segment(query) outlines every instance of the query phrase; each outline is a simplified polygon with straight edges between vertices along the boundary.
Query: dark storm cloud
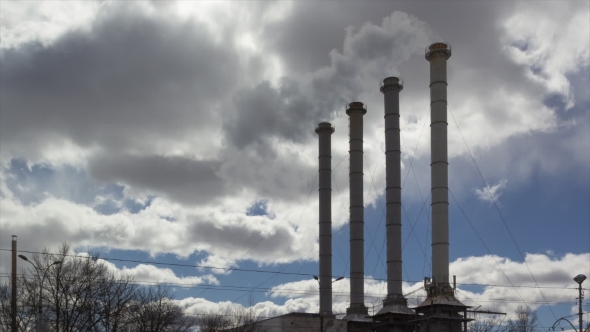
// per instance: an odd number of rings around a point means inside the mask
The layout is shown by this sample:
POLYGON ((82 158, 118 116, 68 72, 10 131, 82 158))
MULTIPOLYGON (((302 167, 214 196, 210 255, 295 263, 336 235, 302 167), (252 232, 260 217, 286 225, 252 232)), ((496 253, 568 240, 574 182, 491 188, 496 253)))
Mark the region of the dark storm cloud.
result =
POLYGON ((95 144, 112 149, 122 149, 129 145, 146 143, 146 139, 175 136, 205 125, 215 119, 208 104, 221 96, 232 83, 233 76, 236 71, 237 55, 231 48, 214 43, 204 25, 190 20, 168 20, 129 9, 119 9, 97 17, 89 29, 68 32, 49 46, 32 43, 16 49, 3 49, 1 55, 1 84, 0 99, 1 113, 0 134, 5 148, 15 141, 28 142, 31 149, 48 143, 43 140, 56 136, 71 138, 78 146, 91 146, 95 144))
MULTIPOLYGON (((421 38, 425 26, 411 26, 418 21, 400 12, 380 25, 367 24, 346 36, 342 50, 326 53, 331 64, 304 76, 281 78, 277 86, 265 81, 252 86, 235 89, 241 76, 253 69, 241 67, 237 52, 230 43, 216 43, 205 25, 191 20, 172 19, 168 16, 150 16, 130 6, 102 12, 87 30, 70 31, 48 46, 33 44, 2 51, 2 76, 0 137, 5 151, 47 151, 47 147, 70 141, 76 146, 99 150, 88 156, 89 173, 104 182, 112 181, 169 196, 184 203, 203 203, 224 195, 228 184, 268 198, 295 198, 308 191, 308 180, 300 181, 303 173, 310 171, 309 167, 294 159, 284 160, 277 143, 288 141, 303 145, 315 138, 313 127, 319 121, 333 119, 335 112, 343 109, 346 103, 358 98, 363 93, 363 65, 381 59, 397 64, 425 43, 421 38), (160 157, 161 145, 187 144, 183 140, 198 133, 207 138, 215 128, 224 130, 226 146, 207 161, 198 161, 182 157, 160 157)), ((252 56, 249 62, 255 68, 260 57, 252 56)), ((197 148, 207 146, 209 140, 202 140, 197 148)))
POLYGON ((193 160, 181 157, 149 156, 127 156, 119 158, 104 158, 100 155, 89 161, 89 173, 102 182, 124 182, 136 189, 154 191, 182 203, 192 205, 199 205, 213 201, 226 193, 227 186, 223 180, 217 176, 216 171, 219 167, 219 162, 193 160))
MULTIPOLYGON (((299 201, 314 188, 317 168, 301 160, 308 157, 299 158, 300 152, 293 153, 287 148, 282 151, 278 148, 274 148, 269 144, 262 144, 254 143, 243 149, 235 152, 231 159, 227 160, 220 169, 219 173, 235 190, 246 189, 250 192, 255 193, 256 197, 248 198, 249 202, 255 199, 270 199, 274 201, 299 201)), ((313 125, 306 129, 311 132, 313 129, 313 125)))
MULTIPOLYGON (((402 106, 402 117, 411 117, 421 123, 428 113, 428 66, 422 52, 436 34, 453 45, 453 56, 449 63, 449 99, 453 107, 464 98, 490 99, 491 107, 487 103, 472 110, 474 114, 489 113, 484 120, 501 130, 512 111, 493 97, 493 90, 528 91, 524 96, 543 96, 523 74, 522 68, 506 56, 498 27, 501 6, 493 2, 479 2, 465 6, 451 6, 446 2, 330 2, 325 4, 294 2, 294 11, 264 28, 239 21, 245 16, 258 17, 253 11, 232 7, 232 20, 212 19, 215 23, 207 24, 160 13, 176 6, 156 0, 158 15, 142 14, 140 2, 127 2, 127 10, 101 12, 86 30, 71 31, 46 46, 30 44, 20 48, 0 51, 0 138, 3 150, 18 156, 30 156, 35 149, 45 152, 64 141, 89 149, 82 154, 84 174, 131 193, 124 201, 108 201, 93 208, 103 214, 125 209, 138 214, 120 213, 112 216, 96 215, 84 205, 55 200, 24 208, 3 204, 3 213, 12 212, 14 234, 54 234, 47 239, 56 244, 66 236, 78 243, 187 255, 195 251, 205 251, 209 257, 232 262, 244 258, 265 262, 290 261, 304 258, 316 241, 310 230, 317 230, 316 218, 305 218, 305 205, 316 199, 314 178, 317 174, 314 125, 321 120, 332 120, 348 101, 358 98, 370 104, 366 123, 368 145, 383 122, 382 96, 378 91, 378 80, 399 72, 406 82, 401 102, 424 100, 424 109, 418 112, 402 106), (268 200, 268 212, 282 216, 298 201, 304 209, 299 220, 287 220, 270 232, 269 215, 257 217, 240 215, 252 212, 251 203, 268 200), (239 29, 252 36, 255 47, 242 49, 232 43, 242 40, 239 29), (278 80, 266 52, 273 56, 286 77, 278 80), (196 207, 203 215, 186 218, 187 206, 196 207), (136 191, 155 199, 133 201, 136 191), (263 237, 263 241, 246 258, 242 256, 263 237), (210 35, 210 24, 220 30, 210 35), (48 220, 46 227, 34 224, 48 220), (58 224, 54 216, 61 216, 62 224, 58 224)), ((499 147, 503 152, 485 151, 480 163, 486 178, 503 179, 506 174, 525 174, 540 158, 522 158, 523 150, 547 159, 547 150, 529 148, 538 142, 538 135, 522 138, 510 149, 499 147)), ((346 195, 348 174, 345 151, 334 153, 335 181, 335 193, 342 198, 346 195)), ((412 160, 420 178, 427 181, 429 163, 425 154, 412 160)), ((480 178, 455 165, 449 174, 460 179, 459 184, 480 178)), ((337 149, 343 150, 347 128, 339 124, 337 149)), ((334 199, 335 214, 346 215, 345 201, 334 199)), ((473 121, 461 127, 479 128, 484 121, 473 121)), ((563 153, 555 163, 571 159, 575 144, 572 153, 563 153)), ((578 127, 571 139, 586 138, 578 127)), ((71 195, 62 197, 77 203, 71 195)), ((461 191, 470 194, 473 187, 461 191)), ((477 138, 490 134, 484 131, 477 138)))
POLYGON ((379 1, 361 2, 342 2, 329 1, 325 2, 299 2, 294 5, 293 13, 284 20, 267 26, 264 31, 265 41, 281 54, 287 61, 287 65, 295 71, 310 71, 330 64, 329 52, 333 49, 340 49, 345 35, 344 27, 349 27, 357 29, 368 22, 378 26, 385 17, 395 11, 401 11, 417 17, 422 21, 427 22, 437 34, 443 38, 450 36, 454 36, 452 43, 463 41, 472 46, 468 49, 473 49, 474 42, 479 46, 484 47, 495 40, 488 33, 494 30, 482 28, 493 24, 492 20, 497 17, 499 12, 510 9, 511 5, 506 3, 498 4, 491 2, 481 2, 468 6, 461 6, 462 14, 457 16, 457 7, 451 4, 455 1, 436 2, 430 1, 408 2, 383 2, 379 1))
POLYGON ((365 90, 365 79, 372 74, 366 69, 375 63, 388 63, 385 68, 390 68, 409 58, 413 54, 420 51, 429 40, 428 25, 402 12, 396 12, 384 19, 381 25, 365 24, 356 32, 350 32, 346 34, 342 51, 333 50, 329 52, 330 64, 314 71, 308 76, 293 78, 283 77, 275 88, 268 82, 263 82, 253 87, 241 89, 234 97, 233 104, 236 110, 235 117, 226 119, 225 126, 231 141, 236 147, 242 148, 254 142, 262 143, 265 137, 272 136, 297 142, 301 142, 312 137, 313 131, 309 130, 310 126, 322 120, 332 120, 336 112, 345 109, 346 103, 358 99, 365 90))
MULTIPOLYGON (((404 59, 400 51, 408 51, 408 48, 396 47, 408 42, 403 40, 403 20, 401 16, 396 17, 388 23, 396 27, 385 34, 376 33, 375 28, 384 25, 384 20, 396 10, 416 17, 419 21, 427 23, 434 39, 450 42, 456 50, 449 64, 449 75, 454 75, 456 63, 461 63, 463 68, 498 65, 502 66, 509 62, 504 56, 496 30, 498 17, 512 8, 513 4, 488 2, 478 2, 468 6, 461 5, 461 14, 457 16, 457 7, 453 5, 454 1, 436 2, 427 1, 411 2, 334 2, 330 1, 320 3, 298 2, 294 5, 293 13, 284 20, 267 26, 264 31, 265 41, 286 60, 286 64, 295 72, 304 71, 314 71, 331 65, 333 59, 329 55, 331 50, 342 50, 347 27, 355 35, 367 22, 374 27, 364 31, 365 36, 352 43, 356 58, 366 62, 385 56, 385 61, 379 63, 378 80, 396 73, 391 70, 400 60, 404 60, 403 66, 396 66, 406 84, 403 94, 405 100, 427 96, 428 67, 422 55, 404 59)), ((508 75, 507 80, 521 81, 520 74, 508 65, 504 75, 508 75)), ((423 54, 428 41, 419 46, 418 55, 423 54)))
POLYGON ((223 242, 223 248, 216 249, 227 254, 234 252, 244 253, 248 252, 249 258, 254 257, 258 260, 264 261, 268 259, 272 259, 277 260, 276 252, 281 252, 281 255, 287 257, 301 253, 290 246, 293 240, 294 235, 290 229, 286 227, 277 227, 272 230, 256 227, 250 223, 260 222, 255 218, 245 218, 237 216, 221 224, 217 223, 212 220, 204 220, 200 217, 199 220, 193 220, 187 231, 187 236, 195 243, 207 244, 209 246, 216 246, 223 242))
POLYGON ((341 48, 345 33, 342 22, 348 22, 347 18, 352 13, 342 10, 343 3, 329 2, 309 4, 304 2, 295 3, 292 14, 280 21, 271 23, 264 28, 264 39, 268 46, 281 54, 287 65, 295 71, 313 71, 321 67, 330 65, 329 52, 333 49, 341 48))
POLYGON ((306 138, 313 137, 309 125, 314 118, 321 118, 329 115, 332 109, 317 109, 312 100, 305 96, 298 83, 288 78, 283 78, 279 88, 275 89, 266 81, 250 89, 246 89, 239 92, 234 96, 234 105, 237 111, 233 120, 226 125, 226 131, 232 144, 238 148, 242 148, 254 142, 263 143, 265 138, 279 136, 299 143, 306 138))
POLYGON ((0 135, 3 150, 18 156, 26 150, 25 157, 36 158, 35 154, 71 140, 78 147, 97 148, 104 153, 90 155, 88 161, 89 173, 97 179, 106 183, 117 182, 168 196, 181 202, 190 204, 209 202, 223 194, 225 186, 213 171, 220 163, 195 161, 179 157, 162 157, 153 152, 156 143, 170 142, 170 150, 175 149, 175 142, 182 144, 185 137, 201 133, 205 139, 216 126, 217 116, 215 105, 234 83, 238 69, 238 55, 230 45, 216 43, 204 25, 192 20, 172 19, 168 16, 149 16, 133 6, 118 6, 116 10, 105 9, 90 25, 90 29, 70 31, 48 46, 31 43, 21 47, 1 50, 0 135), (127 155, 128 151, 136 152, 135 156, 127 155))
MULTIPOLYGON (((333 120, 349 101, 362 97, 379 95, 376 82, 398 70, 406 79, 403 100, 427 98, 427 65, 421 53, 436 34, 453 37, 454 54, 449 64, 453 92, 449 98, 451 103, 465 95, 488 95, 491 86, 528 87, 522 75, 503 53, 495 26, 500 6, 480 3, 465 8, 466 15, 456 15, 456 7, 435 3, 370 3, 331 3, 317 5, 303 2, 293 4, 294 8, 285 18, 263 28, 262 45, 272 52, 278 52, 287 68, 287 76, 272 83, 248 75, 263 67, 264 54, 248 56, 243 59, 231 43, 236 27, 220 23, 223 42, 216 42, 205 24, 168 15, 149 16, 131 5, 103 12, 85 30, 71 31, 47 46, 36 44, 1 51, 0 136, 4 152, 28 154, 70 141, 75 145, 101 151, 99 156, 89 152, 89 172, 102 181, 115 181, 148 191, 152 190, 186 203, 206 202, 229 193, 227 186, 234 185, 234 193, 244 189, 256 196, 249 201, 264 198, 299 198, 308 191, 308 179, 300 179, 316 171, 295 155, 285 155, 283 143, 304 146, 316 139, 312 127, 321 120, 333 120), (192 154, 192 147, 186 148, 188 138, 195 143, 194 149, 212 146, 208 162, 186 157, 162 157, 163 149, 184 145, 182 153, 192 154), (476 69, 485 74, 463 80, 463 86, 454 83, 459 75, 472 76, 476 69), (240 85, 244 78, 251 78, 252 86, 240 85), (220 148, 209 142, 219 140, 226 144, 220 148), (223 138, 211 136, 211 132, 225 134, 223 138), (208 195, 202 196, 201 186, 207 189, 208 195)), ((491 108, 490 121, 501 124, 509 110, 491 108)), ((373 128, 383 115, 371 110, 366 119, 367 128, 373 128)), ((412 111, 407 108, 402 116, 410 116, 412 111)))
POLYGON ((234 104, 239 110, 236 114, 236 119, 227 130, 233 143, 240 148, 260 138, 264 135, 273 134, 280 130, 280 127, 290 124, 282 118, 281 111, 286 105, 280 97, 280 92, 272 88, 269 82, 266 81, 248 91, 241 91, 235 98, 234 104))

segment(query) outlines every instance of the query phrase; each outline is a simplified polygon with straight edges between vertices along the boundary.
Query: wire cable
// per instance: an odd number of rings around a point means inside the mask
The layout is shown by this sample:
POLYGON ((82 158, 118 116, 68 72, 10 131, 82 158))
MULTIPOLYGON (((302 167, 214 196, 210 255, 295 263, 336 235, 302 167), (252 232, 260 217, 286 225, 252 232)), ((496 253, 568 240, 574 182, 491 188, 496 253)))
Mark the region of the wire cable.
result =
MULTIPOLYGON (((171 263, 165 262, 122 259, 103 257, 99 257, 98 260, 110 261, 127 262, 145 264, 182 267, 219 269, 222 270, 227 269, 224 267, 201 266, 190 264, 171 263)), ((535 286, 523 285, 512 285, 473 283, 457 283, 457 285, 464 286, 498 287, 513 288, 534 288, 565 290, 578 290, 578 287, 535 286)), ((266 273, 271 274, 278 273, 286 275, 294 275, 303 276, 307 278, 313 277, 313 274, 305 273, 285 272, 281 272, 269 270, 233 268, 233 271, 249 272, 254 273, 266 273)), ((53 254, 45 252, 18 250, 19 253, 25 253, 45 255, 50 255, 62 257, 71 257, 81 259, 93 259, 92 257, 67 254, 66 255, 58 254, 53 254)), ((422 282, 424 280, 402 280, 403 282, 412 283, 422 282)), ((11 249, 0 248, 0 251, 10 252, 11 249)), ((7 272, 5 273, 0 273, 0 276, 3 275, 9 276, 11 274, 7 272)), ((387 279, 373 279, 377 281, 387 281, 387 279)), ((582 290, 586 291, 590 290, 589 288, 582 288, 582 290)))
MULTIPOLYGON (((313 183, 314 185, 308 194, 292 209, 268 231, 267 231, 265 235, 260 238, 247 252, 242 255, 240 259, 238 259, 228 268, 221 274, 220 278, 226 275, 228 271, 232 268, 236 266, 239 261, 243 260, 245 256, 249 253, 257 246, 273 231, 285 220, 286 220, 295 209, 299 207, 299 205, 309 197, 316 187, 315 184, 319 176, 319 173, 317 173, 314 179, 313 183)), ((207 289, 205 289, 196 296, 200 296, 205 293, 207 289)))
MULTIPOLYGON (((458 202, 450 189, 448 189, 449 194, 451 194, 451 196, 457 205, 457 206, 464 216, 475 233, 476 235, 482 243, 494 261, 496 265, 511 285, 513 285, 511 280, 509 278, 496 259, 475 228, 458 202)), ((524 304, 529 308, 530 308, 526 301, 524 299, 521 295, 516 288, 514 288, 516 292, 521 299, 524 304)))
MULTIPOLYGON (((538 283, 526 261, 526 260, 506 222, 504 217, 500 210, 496 201, 490 190, 489 186, 486 181, 470 149, 460 129, 452 111, 450 105, 447 106, 449 110, 461 137, 472 160, 485 186, 490 198, 504 225, 513 243, 517 249, 534 282, 538 287, 538 283)), ((558 319, 557 318, 550 305, 549 308, 554 318, 554 319, 558 319)), ((539 288, 539 290, 543 298, 545 298, 545 296, 539 288)))
MULTIPOLYGON (((282 268, 279 272, 282 272, 293 265, 298 262, 303 258, 307 258, 314 248, 312 247, 304 256, 299 259, 294 261, 288 265, 282 268)), ((280 274, 276 273, 274 275, 268 278, 261 283, 255 287, 259 287, 268 281, 274 278, 277 279, 280 274)), ((333 173, 338 167, 346 157, 346 154, 331 170, 331 175, 333 179, 333 173)), ((307 204, 311 195, 308 195, 305 204, 304 208, 300 216, 299 221, 301 221, 307 206, 307 204)), ((248 293, 244 293, 233 301, 235 302, 237 301, 248 293)), ((344 262, 344 260, 337 245, 336 248, 342 259, 344 262)), ((297 273, 300 273, 304 265, 301 265, 297 273)), ((288 245, 289 249, 293 241, 293 237, 288 245)), ((314 186, 313 190, 319 186, 314 186)), ((341 231, 339 230, 335 234, 341 231)), ((320 237, 316 237, 316 241, 317 239, 320 237)), ((270 288, 271 290, 274 286, 270 288)), ((319 172, 318 175, 319 177, 319 172)))

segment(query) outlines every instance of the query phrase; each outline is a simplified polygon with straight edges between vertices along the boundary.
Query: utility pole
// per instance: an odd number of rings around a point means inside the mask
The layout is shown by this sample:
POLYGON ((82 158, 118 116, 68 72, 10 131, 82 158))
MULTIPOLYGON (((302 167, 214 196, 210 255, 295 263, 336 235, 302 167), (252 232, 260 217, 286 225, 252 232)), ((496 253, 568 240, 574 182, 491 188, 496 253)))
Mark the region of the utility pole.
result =
POLYGON ((11 332, 17 332, 17 319, 16 321, 17 315, 17 244, 16 235, 12 235, 12 265, 11 284, 12 288, 11 295, 11 332))
POLYGON ((579 330, 577 331, 582 332, 583 330, 583 318, 582 301, 583 299, 582 284, 586 278, 586 276, 582 274, 580 274, 573 278, 579 285, 579 330))

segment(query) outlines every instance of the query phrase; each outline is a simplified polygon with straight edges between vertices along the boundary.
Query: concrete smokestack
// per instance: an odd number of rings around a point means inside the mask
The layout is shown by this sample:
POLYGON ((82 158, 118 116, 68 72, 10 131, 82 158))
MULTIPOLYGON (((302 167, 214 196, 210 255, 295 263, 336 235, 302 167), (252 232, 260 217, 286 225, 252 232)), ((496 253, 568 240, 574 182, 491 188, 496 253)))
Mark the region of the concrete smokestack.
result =
POLYGON ((447 61, 451 54, 450 44, 444 43, 435 43, 429 46, 425 56, 430 63, 431 128, 431 190, 432 200, 431 204, 432 214, 432 274, 433 282, 445 288, 449 283, 449 258, 448 183, 447 132, 447 61))
POLYGON ((431 191, 432 201, 431 205, 432 213, 432 280, 425 278, 424 286, 427 291, 427 299, 414 310, 422 316, 421 320, 429 323, 420 325, 420 332, 462 332, 467 331, 467 323, 473 319, 467 318, 467 307, 454 297, 455 289, 449 283, 449 238, 448 185, 447 130, 447 82, 446 63, 451 54, 451 47, 448 43, 437 42, 427 47, 425 57, 430 63, 431 126, 431 191))
POLYGON ((381 83, 380 91, 384 94, 385 122, 386 176, 386 224, 387 258, 387 295, 383 303, 383 307, 378 314, 389 313, 396 313, 413 314, 413 311, 407 308, 407 301, 402 294, 402 243, 401 228, 402 224, 401 213, 401 164, 400 129, 399 94, 403 87, 403 80, 397 77, 387 77, 381 83))
POLYGON ((366 112, 366 106, 361 102, 351 102, 346 112, 349 117, 350 170, 349 171, 350 193, 350 306, 347 310, 347 317, 344 318, 350 320, 355 320, 363 318, 368 312, 367 308, 364 304, 364 210, 363 187, 363 116, 366 112))
POLYGON ((320 295, 320 316, 325 317, 332 316, 332 242, 331 223, 332 219, 331 210, 331 171, 331 136, 335 129, 331 123, 323 122, 318 124, 315 130, 319 137, 319 242, 319 273, 320 295))

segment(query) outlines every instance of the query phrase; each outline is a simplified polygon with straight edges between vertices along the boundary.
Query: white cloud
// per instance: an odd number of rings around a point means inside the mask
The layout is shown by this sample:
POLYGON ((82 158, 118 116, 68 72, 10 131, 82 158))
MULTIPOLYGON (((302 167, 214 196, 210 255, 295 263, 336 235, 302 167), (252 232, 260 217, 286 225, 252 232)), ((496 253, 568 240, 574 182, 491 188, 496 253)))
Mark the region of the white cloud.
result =
MULTIPOLYGON (((515 309, 522 305, 529 305, 534 311, 543 305, 546 300, 552 306, 562 303, 570 303, 577 293, 576 284, 572 281, 571 270, 590 275, 590 253, 583 254, 567 254, 558 258, 552 258, 543 254, 527 254, 524 262, 513 261, 504 257, 495 256, 465 257, 450 263, 450 273, 457 276, 458 289, 456 297, 465 304, 475 307, 481 306, 480 310, 498 310, 507 313, 507 318, 514 318, 515 309), (473 285, 480 285, 481 291, 467 290, 473 285), (532 273, 538 284, 533 281, 532 273)), ((318 312, 318 282, 311 279, 290 282, 275 286, 268 290, 268 295, 279 304, 268 301, 258 303, 252 307, 258 314, 268 317, 294 312, 318 312), (286 299, 281 305, 280 299, 286 299)), ((381 309, 381 301, 386 295, 386 282, 373 279, 368 275, 365 280, 365 304, 369 309, 369 313, 381 309)), ((187 298, 179 301, 188 313, 216 312, 232 307, 244 308, 242 305, 226 302, 217 303, 198 298, 187 298)), ((347 278, 333 284, 333 312, 344 313, 349 304, 348 292, 350 285, 347 278)), ((418 305, 425 297, 426 293, 422 290, 407 296, 410 307, 418 305)), ((407 294, 422 287, 422 282, 410 284, 403 281, 403 292, 407 294)))
POLYGON ((256 316, 263 318, 269 318, 293 312, 317 312, 317 307, 309 301, 302 299, 291 299, 287 300, 281 305, 268 301, 263 301, 249 306, 233 303, 228 301, 222 302, 214 302, 201 298, 188 297, 184 299, 175 301, 184 309, 187 314, 197 315, 207 313, 224 313, 248 310, 252 310, 256 316))
MULTIPOLYGON (((174 253, 182 257, 186 257, 195 252, 203 251, 210 255, 200 263, 210 266, 227 267, 240 259, 250 259, 262 264, 290 262, 299 259, 316 260, 317 245, 312 230, 302 225, 294 226, 304 206, 300 206, 290 217, 285 210, 274 213, 273 220, 267 216, 245 216, 247 205, 240 207, 230 200, 227 204, 212 206, 205 208, 187 208, 160 198, 153 199, 150 205, 137 213, 131 213, 124 209, 109 215, 102 215, 88 206, 49 196, 41 202, 33 205, 24 205, 16 199, 9 199, 11 192, 6 188, 6 194, 2 201, 2 228, 20 236, 19 240, 24 248, 32 250, 55 247, 65 240, 75 248, 80 246, 103 247, 126 250, 140 250, 148 252, 154 256, 163 253, 174 253), (34 239, 26 234, 46 234, 42 239, 34 239), (283 255, 275 255, 279 251, 283 255)), ((316 215, 317 206, 309 215, 316 215)))
POLYGON ((548 2, 538 3, 520 2, 516 7, 514 12, 503 22, 504 36, 507 51, 514 61, 529 68, 528 75, 531 79, 542 83, 549 92, 560 94, 568 108, 574 107, 575 102, 572 88, 566 74, 573 73, 584 67, 590 66, 590 47, 588 43, 590 39, 590 12, 585 2, 548 2))
POLYGON ((169 268, 160 268, 153 265, 145 264, 139 264, 130 268, 124 266, 119 269, 111 262, 102 260, 110 268, 110 270, 120 275, 128 275, 133 277, 135 282, 148 285, 159 284, 168 284, 173 286, 186 287, 194 286, 203 284, 216 285, 220 285, 219 280, 210 274, 199 276, 190 276, 182 277, 178 276, 169 268))
MULTIPOLYGON (((100 258, 99 254, 97 261, 106 266, 109 271, 120 277, 132 277, 134 283, 149 285, 163 284, 177 287, 189 287, 203 284, 216 285, 220 284, 219 280, 214 276, 210 274, 206 274, 198 276, 177 276, 172 269, 165 267, 159 267, 154 265, 141 263, 133 267, 122 266, 120 269, 108 258, 100 258)), ((74 255, 78 257, 88 258, 90 254, 86 252, 76 252, 74 255)), ((97 249, 93 247, 93 252, 97 249)))
POLYGON ((86 1, 70 2, 66 3, 62 1, 45 1, 41 2, 27 1, 13 2, 9 1, 2 4, 2 10, 0 14, 0 38, 2 41, 1 48, 13 48, 18 47, 25 43, 38 42, 44 45, 47 45, 54 41, 67 31, 71 29, 81 29, 88 25, 94 17, 100 5, 100 1, 86 1))
POLYGON ((230 268, 236 268, 240 266, 236 264, 238 257, 228 257, 222 256, 211 254, 196 264, 203 267, 199 268, 202 271, 208 269, 204 267, 214 267, 216 268, 211 270, 213 273, 220 274, 227 274, 231 273, 231 270, 226 270, 230 268))
POLYGON ((502 257, 495 256, 469 257, 458 259, 450 265, 451 274, 457 275, 458 284, 475 284, 484 285, 483 292, 460 291, 466 297, 465 302, 470 305, 481 305, 489 307, 496 305, 500 307, 508 313, 513 313, 518 305, 527 305, 536 310, 546 301, 552 304, 569 302, 576 296, 575 283, 572 279, 578 273, 588 274, 590 270, 590 253, 575 254, 571 253, 558 258, 553 258, 544 254, 526 254, 525 262, 518 262, 502 257))
MULTIPOLYGON (((265 29, 280 31, 280 23, 290 19, 308 25, 297 13, 306 3, 284 2, 253 4, 181 1, 173 4, 138 2, 100 4, 94 3, 3 3, 1 34, 3 52, 10 48, 22 51, 5 66, 15 74, 10 98, 21 98, 11 107, 1 107, 4 126, 0 162, 7 164, 13 158, 24 158, 28 164, 71 165, 106 185, 116 184, 124 188, 121 202, 101 194, 87 206, 49 192, 40 202, 27 206, 6 185, 7 172, 0 172, 2 231, 19 234, 20 247, 36 250, 68 241, 73 245, 147 251, 153 255, 170 252, 185 258, 196 251, 208 255, 196 264, 226 267, 247 258, 261 265, 317 259, 317 203, 315 183, 317 152, 314 123, 331 119, 338 127, 333 137, 333 165, 344 160, 334 172, 333 226, 339 228, 348 221, 347 121, 342 104, 356 98, 370 105, 365 120, 365 203, 372 204, 384 188, 382 96, 377 87, 382 77, 401 73, 407 84, 401 95, 402 156, 407 166, 420 139, 413 165, 420 188, 428 187, 429 130, 428 125, 428 66, 421 51, 435 36, 430 26, 447 29, 443 34, 455 47, 449 63, 449 154, 452 164, 468 156, 464 138, 474 156, 495 161, 485 165, 499 182, 489 188, 475 188, 476 197, 485 201, 500 199, 510 180, 511 187, 527 180, 537 165, 546 173, 563 174, 566 167, 589 165, 587 118, 561 119, 559 108, 543 102, 553 94, 561 95, 569 108, 583 99, 584 83, 572 88, 569 75, 588 67, 588 12, 576 4, 522 4, 506 15, 470 25, 463 18, 440 14, 430 19, 431 10, 383 11, 374 19, 355 11, 352 16, 362 17, 361 23, 344 31, 345 19, 327 28, 341 32, 328 37, 337 45, 323 53, 324 64, 307 71, 293 71, 288 55, 280 54, 266 38, 265 29), (270 216, 246 216, 249 205, 264 198, 270 216), (123 208, 122 199, 152 203, 136 215, 123 208), (105 217, 90 205, 111 202, 121 211, 105 217), (21 47, 31 41, 39 41, 45 54, 21 47), (559 158, 546 158, 548 149, 560 154, 559 158), (538 144, 539 138, 551 140, 553 145, 538 144), (27 77, 36 84, 19 86, 27 77), (154 27, 159 34, 142 34, 154 27), (575 136, 563 138, 573 127, 575 136), (47 100, 32 98, 47 93, 47 100), (512 151, 514 140, 521 143, 512 151)), ((256 309, 268 316, 291 311, 317 311, 317 284, 313 280, 276 287, 271 296, 290 295, 283 305, 265 301, 256 309)), ((150 280, 160 279, 187 285, 215 281, 214 277, 177 277, 169 270, 141 265, 129 271, 150 280)), ((453 169, 461 175, 451 183, 470 195, 479 175, 453 169)), ((502 296, 515 296, 514 291, 498 288, 479 293, 462 292, 477 300, 492 301, 502 296)), ((335 311, 343 312, 347 305, 347 280, 341 281, 335 299, 335 311)), ((365 286, 376 303, 384 293, 384 282, 371 280, 365 286)), ((185 300, 186 308, 226 306, 201 299, 185 300)), ((476 258, 456 262, 458 277, 471 274, 470 265, 476 258)), ((420 201, 412 179, 408 179, 403 199, 420 201)), ((308 59, 319 47, 309 50, 289 48, 300 59, 308 59)), ((500 263, 524 273, 520 264, 498 257, 500 263)), ((63 190, 77 195, 73 179, 66 179, 63 190)), ((487 268, 492 262, 488 257, 477 262, 487 268)), ((343 4, 335 13, 350 14, 343 4)), ((522 294, 539 299, 527 289, 522 294)), ((280 34, 276 39, 295 41, 280 34)), ((543 264, 559 269, 547 259, 543 264)), ((529 266, 538 265, 531 256, 529 266)), ((404 285, 406 291, 418 285, 404 285)), ((33 187, 20 183, 22 190, 33 187)), ((332 22, 323 17, 321 25, 332 22)))
POLYGON ((506 188, 507 180, 503 179, 496 184, 491 186, 485 186, 481 188, 476 188, 475 191, 477 197, 482 200, 488 202, 492 203, 493 202, 498 203, 498 200, 502 193, 501 191, 506 188))

